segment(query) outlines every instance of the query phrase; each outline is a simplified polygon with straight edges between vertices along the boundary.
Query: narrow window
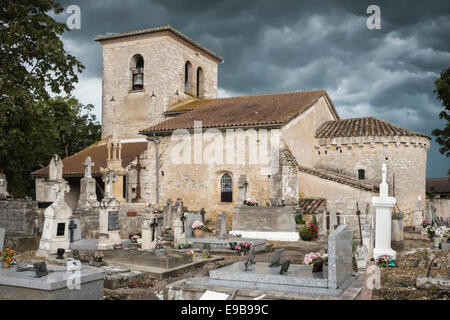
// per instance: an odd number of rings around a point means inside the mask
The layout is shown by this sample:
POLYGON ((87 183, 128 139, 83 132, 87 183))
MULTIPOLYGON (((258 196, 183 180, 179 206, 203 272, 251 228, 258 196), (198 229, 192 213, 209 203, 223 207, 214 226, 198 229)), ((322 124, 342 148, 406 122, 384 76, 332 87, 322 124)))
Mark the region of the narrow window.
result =
POLYGON ((232 202, 232 180, 231 176, 227 173, 226 173, 222 176, 221 181, 221 202, 232 202))
POLYGON ((197 70, 197 90, 196 94, 198 98, 199 97, 203 96, 204 86, 203 71, 201 67, 200 66, 197 70))
POLYGON ((365 180, 365 170, 361 169, 359 169, 358 172, 358 179, 361 180, 365 180))
POLYGON ((185 65, 185 91, 186 93, 190 93, 193 91, 192 88, 192 65, 188 60, 185 65))

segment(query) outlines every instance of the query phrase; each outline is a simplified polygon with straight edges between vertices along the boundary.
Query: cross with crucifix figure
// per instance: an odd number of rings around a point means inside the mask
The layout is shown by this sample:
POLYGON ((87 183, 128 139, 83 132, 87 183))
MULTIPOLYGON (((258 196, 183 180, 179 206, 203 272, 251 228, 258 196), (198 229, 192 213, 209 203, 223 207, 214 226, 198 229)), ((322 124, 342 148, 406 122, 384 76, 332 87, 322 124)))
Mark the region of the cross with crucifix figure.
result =
POLYGON ((77 227, 77 224, 73 221, 75 220, 71 220, 68 227, 70 231, 70 242, 74 242, 74 231, 77 227))
POLYGON ((146 170, 146 167, 141 165, 140 161, 140 157, 138 155, 137 160, 137 164, 135 165, 131 165, 130 168, 134 169, 137 171, 137 175, 136 194, 136 198, 132 200, 137 201, 141 200, 141 188, 140 177, 140 173, 142 169, 146 170))
POLYGON ((159 224, 157 223, 156 218, 154 218, 152 224, 151 222, 150 226, 152 230, 152 242, 155 241, 155 232, 156 228, 159 224))
POLYGON ((185 222, 186 218, 184 214, 185 213, 181 213, 180 219, 182 223, 182 233, 185 233, 185 222))

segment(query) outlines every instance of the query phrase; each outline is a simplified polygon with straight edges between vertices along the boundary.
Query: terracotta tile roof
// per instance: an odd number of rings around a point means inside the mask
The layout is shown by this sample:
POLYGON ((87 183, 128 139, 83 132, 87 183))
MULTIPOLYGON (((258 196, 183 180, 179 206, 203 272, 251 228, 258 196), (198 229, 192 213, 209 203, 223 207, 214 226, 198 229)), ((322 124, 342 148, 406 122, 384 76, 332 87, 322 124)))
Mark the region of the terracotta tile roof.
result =
POLYGON ((202 121, 203 128, 222 128, 255 126, 276 127, 280 127, 305 111, 316 102, 319 98, 324 97, 329 101, 333 112, 338 119, 338 115, 325 90, 282 93, 214 99, 205 99, 197 101, 184 105, 185 110, 192 107, 193 111, 179 115, 141 131, 140 134, 169 134, 176 129, 194 129, 194 121, 202 121))
POLYGON ((215 59, 219 62, 223 62, 223 58, 200 44, 174 28, 170 25, 162 26, 144 29, 127 32, 118 33, 114 34, 110 34, 96 37, 96 41, 102 41, 127 37, 139 35, 152 33, 169 32, 178 37, 182 39, 198 49, 202 51, 215 59))
POLYGON ((444 177, 442 178, 427 178, 426 181, 426 191, 428 192, 441 193, 450 193, 450 181, 448 177, 444 177))
POLYGON ((303 198, 299 199, 299 208, 303 210, 303 213, 310 214, 311 214, 315 213, 318 208, 321 207, 326 207, 326 199, 320 199, 322 198, 314 199, 310 199, 303 198))
POLYGON ((299 171, 325 179, 336 182, 353 187, 358 189, 367 191, 378 192, 379 188, 378 186, 366 183, 363 183, 359 181, 345 176, 339 175, 333 172, 327 171, 320 169, 310 168, 298 165, 298 169, 299 171))
POLYGON ((416 136, 430 138, 426 135, 421 133, 414 132, 392 124, 386 121, 373 117, 365 117, 361 118, 344 119, 333 121, 329 121, 322 124, 316 131, 316 138, 352 137, 371 136, 416 136))
MULTIPOLYGON (((88 155, 95 164, 92 168, 92 175, 95 177, 101 176, 100 167, 106 168, 107 152, 106 144, 101 143, 103 140, 88 147, 73 155, 63 159, 63 177, 84 176, 85 167, 82 164, 88 155)), ((122 166, 125 167, 129 165, 138 155, 147 149, 147 142, 131 142, 127 143, 122 143, 122 166)), ((48 177, 49 167, 47 166, 31 173, 32 176, 37 177, 48 177)))
POLYGON ((170 107, 169 108, 164 114, 168 115, 177 114, 185 112, 192 111, 198 108, 203 104, 199 103, 200 99, 192 97, 189 97, 189 98, 179 101, 170 107), (196 102, 198 103, 193 103, 196 102))

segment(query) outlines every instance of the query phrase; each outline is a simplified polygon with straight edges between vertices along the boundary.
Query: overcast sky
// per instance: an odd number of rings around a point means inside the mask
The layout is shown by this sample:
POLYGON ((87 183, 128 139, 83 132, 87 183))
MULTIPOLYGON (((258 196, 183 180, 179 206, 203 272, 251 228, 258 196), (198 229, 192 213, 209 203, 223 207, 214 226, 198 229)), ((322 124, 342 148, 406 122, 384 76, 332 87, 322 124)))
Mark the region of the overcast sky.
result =
MULTIPOLYGON (((342 118, 375 116, 409 129, 431 135, 432 129, 444 127, 445 123, 437 117, 443 107, 433 92, 435 81, 443 69, 450 66, 450 1, 400 1, 357 0, 353 1, 247 0, 226 0, 222 1, 204 0, 103 0, 99 1, 81 0, 59 1, 66 8, 73 3, 81 8, 81 29, 65 33, 63 37, 67 50, 74 55, 86 66, 74 94, 82 103, 95 105, 95 113, 100 120, 102 74, 101 45, 93 40, 98 35, 136 30, 168 24, 225 58, 219 67, 219 97, 317 89, 326 89, 342 118), (381 8, 381 30, 367 28, 367 7, 374 4, 381 8)), ((434 140, 428 153, 427 177, 445 177, 450 167, 450 160, 441 155, 434 140)), ((70 15, 65 13, 58 18, 64 20, 70 15)))

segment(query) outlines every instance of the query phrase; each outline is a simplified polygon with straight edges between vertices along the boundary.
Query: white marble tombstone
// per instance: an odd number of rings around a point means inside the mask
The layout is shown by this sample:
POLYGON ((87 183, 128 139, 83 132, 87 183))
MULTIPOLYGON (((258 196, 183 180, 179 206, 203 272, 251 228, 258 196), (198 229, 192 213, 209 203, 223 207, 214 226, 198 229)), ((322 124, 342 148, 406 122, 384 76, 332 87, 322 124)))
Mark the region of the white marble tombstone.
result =
POLYGON ((58 180, 62 180, 63 168, 63 163, 59 155, 55 154, 54 154, 50 162, 49 167, 49 180, 53 181, 58 180))
POLYGON ((88 210, 99 206, 99 202, 97 201, 96 188, 96 182, 92 175, 91 169, 94 164, 91 159, 89 155, 83 163, 85 167, 85 172, 84 177, 80 181, 80 195, 79 200, 77 205, 77 209, 84 210, 88 210))
POLYGON ((50 254, 56 253, 58 248, 68 250, 70 245, 69 223, 72 216, 72 210, 64 200, 65 194, 69 192, 70 188, 66 182, 63 184, 57 184, 52 188, 57 194, 56 201, 45 210, 44 214, 45 218, 43 231, 40 243, 39 249, 36 254, 38 256, 42 256, 44 257, 50 254))
POLYGON ((383 255, 388 255, 395 259, 396 257, 396 252, 391 247, 391 242, 392 210, 396 203, 396 198, 388 196, 388 185, 386 181, 387 168, 385 163, 382 167, 382 182, 380 185, 380 193, 379 197, 372 197, 372 204, 376 210, 376 220, 375 239, 374 258, 376 259, 383 255))

